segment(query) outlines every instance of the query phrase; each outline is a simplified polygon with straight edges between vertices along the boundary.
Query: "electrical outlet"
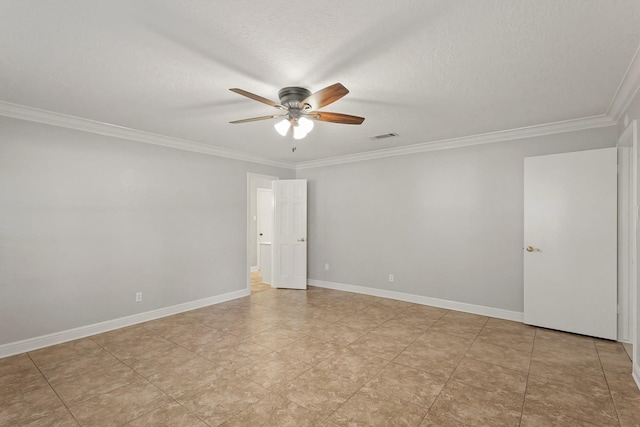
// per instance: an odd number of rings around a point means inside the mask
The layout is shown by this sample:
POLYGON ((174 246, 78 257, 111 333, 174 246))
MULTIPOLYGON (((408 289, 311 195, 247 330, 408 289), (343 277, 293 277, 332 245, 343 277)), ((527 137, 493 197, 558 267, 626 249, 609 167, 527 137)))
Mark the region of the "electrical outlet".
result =
POLYGON ((329 264, 327 263, 324 264, 324 269, 327 270, 329 270, 329 264))
POLYGON ((389 274, 389 282, 394 282, 394 276, 393 274, 389 274))
POLYGON ((141 302, 142 300, 142 292, 136 292, 135 297, 135 301, 137 302, 141 302))

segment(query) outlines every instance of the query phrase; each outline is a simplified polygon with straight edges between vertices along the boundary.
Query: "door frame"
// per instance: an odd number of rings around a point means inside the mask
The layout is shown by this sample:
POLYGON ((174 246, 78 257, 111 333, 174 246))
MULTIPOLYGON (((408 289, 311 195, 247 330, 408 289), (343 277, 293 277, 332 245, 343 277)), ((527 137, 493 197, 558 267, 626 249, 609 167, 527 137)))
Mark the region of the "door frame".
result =
MULTIPOLYGON (((252 194, 251 190, 253 181, 264 179, 273 181, 278 179, 279 181, 280 177, 249 172, 247 174, 247 205, 246 228, 246 288, 250 293, 251 287, 251 269, 252 265, 251 258, 251 248, 252 244, 251 237, 252 234, 251 227, 253 221, 251 208, 252 206, 252 194)), ((257 208, 257 190, 253 202, 257 208)), ((257 232, 256 234, 256 242, 257 240, 257 232)))
POLYGON ((637 285, 636 222, 637 190, 637 124, 635 119, 625 130, 619 138, 616 144, 619 151, 618 178, 620 183, 619 188, 619 206, 625 209, 619 213, 619 220, 621 244, 618 262, 622 273, 619 279, 619 309, 620 323, 623 327, 618 336, 618 341, 632 342, 635 354, 636 343, 634 339, 636 335, 636 327, 637 309, 636 305, 637 285))

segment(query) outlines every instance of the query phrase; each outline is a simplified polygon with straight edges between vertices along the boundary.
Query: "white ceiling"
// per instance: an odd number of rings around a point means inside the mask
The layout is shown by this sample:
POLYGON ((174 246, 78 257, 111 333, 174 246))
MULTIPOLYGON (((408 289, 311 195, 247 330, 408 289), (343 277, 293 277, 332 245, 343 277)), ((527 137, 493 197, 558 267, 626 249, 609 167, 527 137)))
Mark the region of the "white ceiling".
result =
POLYGON ((243 152, 253 156, 295 163, 389 148, 611 114, 610 107, 640 44, 640 0, 465 0, 401 1, 378 0, 268 1, 126 0, 0 1, 0 101, 243 152), (275 113, 279 111, 228 91, 235 86, 277 101, 277 91, 284 86, 305 86, 313 92, 338 81, 351 90, 347 96, 322 110, 366 117, 361 126, 317 122, 314 130, 291 151, 292 140, 276 134, 271 120, 232 126, 228 121, 275 113), (369 137, 393 131, 398 137, 374 142, 369 137))

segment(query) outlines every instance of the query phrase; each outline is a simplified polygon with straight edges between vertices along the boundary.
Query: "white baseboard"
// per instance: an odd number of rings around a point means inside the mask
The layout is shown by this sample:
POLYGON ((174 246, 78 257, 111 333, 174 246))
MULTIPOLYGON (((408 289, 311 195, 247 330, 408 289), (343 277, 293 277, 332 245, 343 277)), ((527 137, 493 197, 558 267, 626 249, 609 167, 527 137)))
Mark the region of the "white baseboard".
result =
POLYGON ((635 382, 639 389, 640 389, 640 366, 636 361, 633 365, 632 376, 635 382))
POLYGON ((392 299, 419 304, 465 312, 519 322, 523 322, 525 313, 495 308, 452 301, 398 292, 367 287, 330 282, 315 280, 308 280, 308 285, 319 287, 362 294, 392 299))
POLYGON ((0 358, 6 357, 74 340, 120 328, 137 324, 180 313, 216 304, 250 295, 250 290, 245 289, 237 291, 180 304, 120 318, 80 327, 11 343, 0 345, 0 358))
POLYGON ((251 272, 256 272, 260 271, 259 266, 251 266, 250 269, 251 272))

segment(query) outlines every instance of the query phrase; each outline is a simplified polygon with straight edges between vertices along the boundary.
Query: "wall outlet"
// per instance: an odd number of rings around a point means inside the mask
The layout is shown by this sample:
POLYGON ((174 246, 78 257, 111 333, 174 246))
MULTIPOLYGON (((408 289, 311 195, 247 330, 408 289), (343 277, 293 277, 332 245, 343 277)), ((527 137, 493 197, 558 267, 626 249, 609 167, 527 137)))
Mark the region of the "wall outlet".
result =
POLYGON ((329 264, 327 263, 324 264, 324 269, 327 270, 329 270, 329 264))
POLYGON ((135 301, 137 302, 141 302, 142 300, 142 292, 136 292, 135 297, 135 301))
POLYGON ((394 282, 394 276, 393 274, 389 274, 389 279, 388 277, 389 282, 394 282))

